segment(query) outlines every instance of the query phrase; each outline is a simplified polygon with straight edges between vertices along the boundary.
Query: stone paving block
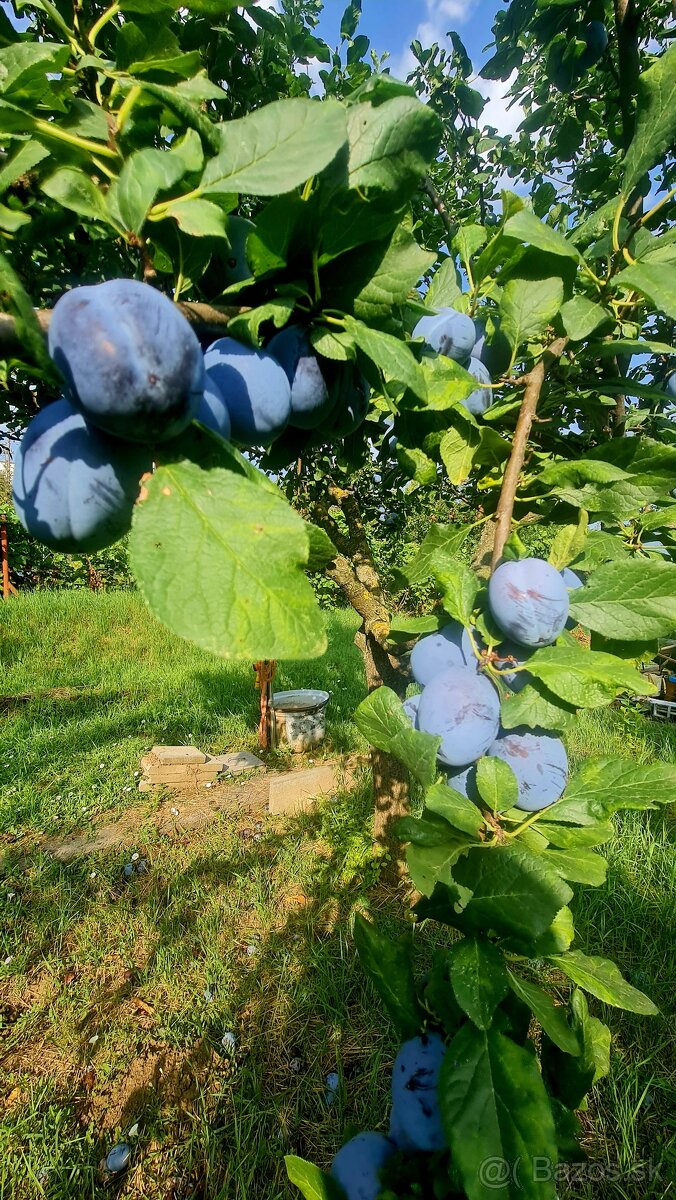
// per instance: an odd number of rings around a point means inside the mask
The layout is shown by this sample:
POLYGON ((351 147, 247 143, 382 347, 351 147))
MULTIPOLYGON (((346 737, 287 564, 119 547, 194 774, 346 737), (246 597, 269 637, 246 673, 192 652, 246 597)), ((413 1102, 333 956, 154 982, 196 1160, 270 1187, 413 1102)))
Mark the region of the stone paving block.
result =
POLYGON ((198 764, 187 764, 172 766, 166 766, 159 764, 149 756, 145 756, 141 761, 141 768, 146 777, 155 779, 161 777, 163 782, 169 782, 173 780, 190 780, 196 778, 214 779, 221 769, 218 764, 210 762, 198 764))
POLYGON ((336 769, 329 764, 300 771, 295 771, 271 778, 269 790, 269 814, 274 815, 288 815, 308 810, 319 795, 335 793, 339 786, 339 778, 336 769))
POLYGON ((196 747, 188 746, 154 746, 150 752, 150 756, 155 757, 161 765, 170 766, 204 764, 207 760, 207 756, 196 747))
POLYGON ((209 763, 218 763, 221 770, 228 771, 232 774, 237 774, 243 771, 247 770, 264 768, 264 763, 252 753, 244 751, 226 754, 209 756, 209 763))

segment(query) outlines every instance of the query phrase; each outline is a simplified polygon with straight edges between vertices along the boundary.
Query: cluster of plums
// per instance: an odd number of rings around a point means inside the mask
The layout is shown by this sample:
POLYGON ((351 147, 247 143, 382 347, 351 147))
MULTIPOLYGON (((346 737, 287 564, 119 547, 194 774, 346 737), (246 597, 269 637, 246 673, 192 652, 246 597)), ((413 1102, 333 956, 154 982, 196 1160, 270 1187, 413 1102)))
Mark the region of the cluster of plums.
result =
POLYGON ((608 45, 608 33, 603 21, 593 20, 577 28, 574 32, 576 40, 584 43, 584 48, 577 58, 566 55, 569 43, 565 40, 555 43, 549 65, 550 79, 560 91, 567 92, 592 68, 600 62, 608 45))
POLYGON ((146 284, 122 278, 69 291, 55 305, 49 328, 49 352, 65 380, 65 397, 43 408, 27 426, 15 462, 13 490, 15 508, 26 530, 50 547, 66 552, 93 552, 113 543, 128 530, 142 475, 152 468, 154 446, 174 440, 195 420, 241 447, 268 447, 289 427, 315 431, 322 442, 349 434, 365 419, 370 389, 353 363, 318 358, 303 327, 291 324, 275 335, 263 351, 224 336, 203 351, 186 318, 166 296, 146 284))
POLYGON ((422 337, 429 348, 459 363, 476 379, 480 386, 471 393, 462 403, 469 412, 476 416, 481 415, 492 404, 491 375, 481 358, 485 343, 485 330, 477 326, 469 316, 449 307, 442 307, 434 314, 422 317, 413 330, 413 338, 422 337))
POLYGON ((388 1160, 397 1153, 433 1152, 443 1150, 446 1144, 443 1132, 437 1090, 440 1069, 446 1052, 446 1045, 438 1034, 430 1033, 409 1040, 402 1045, 395 1061, 392 1077, 392 1104, 389 1135, 373 1132, 364 1132, 351 1139, 337 1153, 332 1163, 331 1174, 344 1191, 347 1200, 375 1200, 382 1190, 381 1173, 388 1160))
POLYGON ((561 572, 540 558, 503 562, 494 572, 487 587, 490 612, 506 639, 488 656, 479 634, 453 621, 440 630, 419 640, 411 652, 411 672, 423 692, 404 701, 404 710, 414 728, 441 738, 438 760, 448 770, 448 785, 477 802, 479 798, 476 786, 476 762, 485 755, 502 759, 515 772, 518 788, 516 807, 534 812, 558 800, 566 786, 568 770, 566 750, 561 740, 546 730, 503 730, 500 725, 500 696, 487 667, 500 673, 500 678, 513 693, 519 691, 529 680, 527 665, 529 653, 554 642, 566 627, 569 610, 569 592, 583 583, 568 567, 561 572))

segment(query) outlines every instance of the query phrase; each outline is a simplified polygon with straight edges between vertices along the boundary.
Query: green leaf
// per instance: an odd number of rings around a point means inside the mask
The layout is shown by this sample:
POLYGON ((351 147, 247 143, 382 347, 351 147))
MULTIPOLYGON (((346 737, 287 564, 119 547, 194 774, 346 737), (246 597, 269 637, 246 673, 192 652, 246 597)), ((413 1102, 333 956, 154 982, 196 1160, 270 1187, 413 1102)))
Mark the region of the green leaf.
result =
POLYGON ((437 775, 436 755, 440 742, 439 738, 412 729, 404 713, 401 702, 392 689, 381 687, 368 694, 355 711, 355 723, 360 731, 371 745, 398 758, 424 787, 430 787, 437 775))
POLYGON ((221 151, 207 163, 200 185, 201 192, 245 192, 255 195, 278 195, 299 186, 312 176, 321 172, 334 158, 346 141, 346 116, 344 107, 332 99, 321 102, 299 98, 293 98, 273 102, 242 117, 218 126, 221 151))
POLYGON ((587 537, 588 523, 588 514, 583 510, 579 514, 578 523, 562 526, 558 531, 553 541, 547 561, 559 571, 566 566, 584 552, 587 537))
POLYGON ((573 1109, 581 1106, 587 1093, 597 1079, 609 1071, 610 1031, 600 1020, 589 1016, 586 998, 578 988, 572 992, 570 1004, 570 1031, 575 1038, 578 1049, 577 1056, 563 1051, 545 1036, 542 1041, 541 1058, 543 1073, 551 1091, 566 1105, 573 1109))
POLYGON ((59 377, 47 351, 46 341, 30 298, 6 256, 0 251, 0 309, 8 311, 14 316, 17 334, 26 352, 26 357, 30 362, 31 358, 45 371, 49 379, 55 380, 59 377))
POLYGON ((367 322, 374 322, 389 315, 393 306, 404 303, 410 290, 415 287, 421 277, 434 261, 434 256, 420 246, 407 227, 401 224, 395 231, 382 259, 369 280, 353 298, 353 311, 356 317, 367 322))
POLYGON ((375 363, 387 379, 394 380, 411 389, 418 395, 424 398, 426 394, 425 380, 422 371, 407 344, 400 339, 389 334, 369 327, 361 322, 346 315, 345 320, 345 329, 358 348, 375 363))
POLYGON ((676 627, 676 565, 669 563, 644 559, 610 562, 598 568, 584 587, 571 595, 570 613, 572 617, 586 628, 592 629, 606 637, 622 641, 630 632, 632 639, 648 639, 670 636, 676 627))
POLYGON ((14 233, 19 229, 31 222, 32 217, 28 214, 0 203, 0 229, 10 233, 14 233))
POLYGON ((516 777, 511 767, 499 758, 485 756, 478 760, 476 771, 476 781, 478 790, 484 802, 493 812, 506 811, 514 807, 518 799, 518 786, 516 777))
POLYGON ((315 1165, 294 1155, 287 1155, 284 1159, 288 1177, 291 1183, 298 1187, 305 1200, 344 1200, 344 1194, 342 1189, 331 1176, 326 1175, 315 1165))
POLYGON ((561 970, 580 987, 605 1003, 624 1010, 644 1015, 656 1015, 659 1011, 649 998, 629 984, 623 977, 617 966, 612 961, 596 956, 588 956, 579 951, 570 951, 564 954, 549 956, 549 961, 561 970))
POLYGON ((422 485, 428 486, 435 483, 437 478, 437 465, 424 452, 415 447, 409 449, 400 443, 396 447, 396 458, 403 471, 411 478, 422 485))
POLYGON ((554 1172, 547 1181, 537 1180, 529 1167, 536 1159, 556 1163, 556 1145, 553 1117, 536 1058, 528 1051, 494 1028, 482 1032, 468 1021, 451 1041, 441 1068, 438 1090, 443 1126, 453 1162, 460 1175, 468 1200, 555 1200, 554 1172), (486 1172, 486 1162, 505 1165, 504 1182, 496 1186, 497 1179, 486 1172))
POLYGON ((564 1053, 576 1056, 580 1054, 581 1050, 578 1040, 568 1024, 566 1009, 555 1005, 551 997, 539 987, 508 970, 509 983, 516 995, 529 1007, 548 1036, 564 1053))
POLYGON ((485 243, 487 239, 487 230, 481 225, 469 223, 461 226, 453 239, 452 246, 464 264, 468 264, 477 252, 485 243))
POLYGON ((266 322, 270 322, 277 328, 282 328, 287 324, 295 308, 295 297, 285 297, 272 300, 265 304, 238 315, 230 320, 228 324, 228 335, 258 347, 261 341, 260 332, 260 326, 266 322))
POLYGON ((36 141, 29 141, 22 144, 18 150, 0 170, 0 196, 23 175, 28 173, 48 155, 47 149, 36 141))
POLYGON ((306 521, 305 526, 309 544, 309 555, 306 570, 310 572, 321 571, 329 563, 335 560, 338 555, 338 551, 329 537, 324 530, 311 522, 306 521))
POLYGON ((42 192, 64 207, 88 219, 108 221, 108 212, 104 197, 92 180, 81 170, 64 166, 41 183, 42 192))
POLYGON ((465 368, 448 357, 429 351, 424 351, 421 364, 427 387, 427 393, 424 406, 427 411, 443 411, 453 408, 461 419, 464 427, 478 430, 477 421, 463 408, 458 406, 477 388, 477 381, 465 368))
POLYGON ((562 279, 558 277, 541 279, 512 278, 506 284, 500 300, 500 309, 501 331, 508 340, 514 352, 525 342, 541 334, 557 314, 562 304, 564 292, 562 279))
POLYGON ((574 341, 584 341, 598 328, 608 322, 614 322, 614 316, 600 305, 578 294, 561 306, 561 317, 566 334, 574 341))
POLYGON ((465 483, 470 477, 476 453, 480 445, 481 439, 481 431, 468 423, 462 429, 452 428, 443 434, 439 447, 439 452, 450 482, 455 486, 459 486, 465 483))
POLYGON ((503 229, 504 235, 537 247, 551 254, 572 258, 577 261, 581 260, 579 251, 561 234, 547 224, 541 221, 530 211, 524 208, 512 216, 506 221, 503 229))
POLYGON ((533 684, 526 685, 520 692, 511 694, 503 699, 501 705, 501 724, 506 729, 514 729, 523 726, 534 729, 541 728, 558 731, 565 729, 570 723, 576 712, 575 708, 564 703, 538 681, 533 684))
POLYGON ((450 980, 459 1006, 479 1029, 486 1030, 491 1026, 496 1008, 508 992, 509 983, 502 953, 487 939, 479 937, 467 937, 452 947, 448 954, 450 980))
POLYGON ((449 837, 448 841, 436 846, 419 847, 413 844, 409 845, 406 852, 406 860, 411 880, 415 888, 425 896, 431 896, 438 884, 442 884, 449 888, 453 886, 452 869, 469 845, 467 838, 457 835, 449 837))
POLYGON ((362 967, 376 989, 401 1039, 415 1037, 424 1026, 424 1014, 418 1002, 411 961, 411 949, 409 944, 393 941, 381 934, 373 924, 357 912, 354 923, 354 937, 362 967))
POLYGON ((455 261, 451 256, 443 259, 433 276, 425 295, 425 306, 437 310, 443 307, 453 307, 454 302, 461 293, 455 261))
MULTIPOLYGON (((617 355, 652 354, 669 355, 673 354, 673 349, 668 343, 642 338, 618 338, 613 340, 590 343, 588 349, 591 357, 616 357, 617 355)), ((636 381, 632 380, 632 388, 636 381)))
POLYGON ((263 658, 305 659, 320 656, 327 646, 322 617, 305 571, 308 555, 308 541, 304 523, 279 494, 219 466, 207 470, 188 460, 159 467, 144 489, 144 497, 137 505, 130 540, 130 561, 140 588, 154 615, 177 634, 224 658, 256 660, 263 658))
POLYGON ((394 193, 398 199, 405 199, 412 195, 437 151, 442 129, 440 120, 427 105, 407 96, 398 96, 375 107, 367 104, 354 105, 348 110, 347 127, 349 147, 348 183, 350 188, 365 192, 370 189, 394 193))
POLYGON ((49 74, 58 74, 67 63, 70 57, 70 48, 66 45, 44 41, 30 40, 32 41, 19 41, 0 49, 0 94, 16 103, 29 101, 33 104, 50 88, 49 74))
MULTIPOLYGON (((612 820, 597 821, 590 825, 582 826, 571 826, 555 824, 542 820, 537 823, 538 830, 551 844, 563 849, 573 849, 594 847, 602 844, 612 839, 615 835, 615 827, 612 820)), ((556 818, 556 811, 554 810, 551 817, 556 818)))
POLYGON ((437 616, 432 615, 419 617, 408 617, 394 614, 391 619, 388 637, 390 641, 399 642, 407 642, 428 633, 437 631, 447 622, 444 614, 437 616))
POLYGON ((159 192, 173 188, 186 172, 186 165, 182 156, 175 152, 150 148, 137 151, 126 160, 121 170, 116 191, 116 200, 119 211, 126 228, 137 234, 141 232, 148 212, 159 192))
POLYGON ((572 899, 572 890, 538 857, 516 843, 470 850, 454 869, 453 876, 456 883, 472 890, 472 896, 459 916, 459 926, 467 931, 480 933, 490 930, 501 936, 516 936, 527 939, 535 938, 546 931, 558 911, 572 899))
POLYGON ((471 624, 473 611, 479 587, 479 582, 477 577, 471 569, 464 563, 458 561, 453 564, 448 563, 436 573, 437 580, 442 592, 442 602, 445 610, 452 618, 467 626, 471 624))
POLYGON ((335 361, 349 361, 355 358, 354 345, 347 335, 332 331, 321 327, 313 328, 310 334, 311 343, 318 354, 335 361))
POLYGON ((476 805, 465 796, 446 785, 441 783, 436 783, 427 791, 425 799, 425 808, 441 816, 455 828, 475 837, 484 826, 484 821, 480 811, 476 805))
POLYGON ((614 277, 614 287, 621 287, 637 291, 646 297, 655 308, 676 321, 676 283, 673 270, 660 263, 652 264, 636 262, 614 277))
POLYGON ((180 229, 189 236, 225 238, 226 234, 226 215, 219 206, 207 200, 193 199, 174 202, 167 207, 166 216, 175 219, 180 229))
POLYGON ((410 585, 425 583, 431 576, 435 576, 455 561, 460 550, 470 532, 470 525, 456 525, 434 524, 426 536, 415 557, 402 571, 410 585))
POLYGON ((623 194, 627 198, 638 181, 672 149, 676 138, 676 45, 671 45, 657 60, 652 67, 640 74, 638 81, 638 94, 634 135, 625 157, 623 181, 623 194))
POLYGON ((587 806, 595 810, 597 817, 607 817, 616 812, 627 809, 639 810, 652 809, 663 803, 667 804, 676 802, 676 765, 669 763, 637 764, 627 760, 601 758, 585 762, 569 783, 564 800, 557 803, 548 814, 548 819, 559 821, 566 819, 564 806, 571 806, 571 813, 575 812, 575 806, 587 806))
POLYGON ((576 848, 568 850, 545 850, 544 855, 548 865, 553 867, 565 880, 597 887, 605 883, 607 874, 607 861, 590 849, 576 848))
POLYGON ((584 708, 595 708, 609 703, 621 692, 639 695, 654 695, 654 685, 646 676, 627 663, 611 654, 587 650, 579 644, 572 642, 545 647, 535 652, 528 660, 528 672, 541 680, 550 691, 559 696, 568 704, 584 708))

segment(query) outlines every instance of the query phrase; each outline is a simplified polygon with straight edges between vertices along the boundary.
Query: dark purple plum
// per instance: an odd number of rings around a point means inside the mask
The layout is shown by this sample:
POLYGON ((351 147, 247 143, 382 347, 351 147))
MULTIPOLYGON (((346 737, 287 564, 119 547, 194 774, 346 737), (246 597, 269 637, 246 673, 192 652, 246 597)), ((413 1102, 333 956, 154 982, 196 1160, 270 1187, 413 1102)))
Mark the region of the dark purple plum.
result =
POLYGON ((490 748, 487 754, 501 759, 511 767, 517 779, 519 796, 516 807, 528 811, 537 811, 553 803, 560 798, 566 786, 568 774, 568 762, 566 750, 561 740, 543 729, 530 732, 503 731, 490 748))
POLYGON ((577 73, 578 79, 586 71, 598 63, 603 56, 608 44, 608 32, 603 22, 594 19, 581 29, 578 35, 580 39, 585 42, 585 49, 577 61, 577 73))
POLYGON ((227 406, 223 397, 213 380, 208 379, 195 418, 204 425, 218 434, 228 442, 231 436, 231 422, 227 406))
POLYGON ((314 351, 305 330, 295 324, 282 330, 271 339, 266 348, 282 366, 287 376, 291 389, 291 413, 289 424, 293 427, 304 429, 313 429, 322 424, 330 414, 337 400, 337 394, 330 392, 323 374, 318 357, 314 351))
POLYGON ((128 531, 141 477, 152 466, 150 449, 120 441, 89 425, 67 400, 62 399, 42 409, 29 423, 15 457, 13 477, 13 499, 18 516, 25 529, 43 543, 62 552, 93 552, 113 544, 128 531))
POLYGON ((321 367, 328 386, 331 402, 329 414, 316 432, 316 444, 321 445, 336 439, 350 436, 363 424, 368 411, 370 400, 370 388, 366 379, 353 362, 334 362, 324 359, 321 367))
POLYGON ((465 766, 479 758, 494 741, 498 734, 500 705, 497 690, 486 677, 466 667, 452 667, 434 677, 424 688, 418 710, 418 729, 441 737, 440 754, 444 763, 450 766, 465 766))
POLYGON ((431 1152, 443 1149, 446 1144, 442 1126, 437 1089, 440 1069, 446 1053, 446 1045, 437 1033, 412 1038, 402 1045, 395 1061, 392 1076, 392 1106, 390 1128, 390 1136, 400 1149, 431 1152))
POLYGON ((416 682, 424 687, 439 673, 456 666, 460 667, 465 666, 466 662, 462 647, 463 627, 457 622, 451 622, 436 633, 427 635, 420 639, 412 650, 410 658, 411 671, 416 682))
POLYGON ((214 383, 224 398, 230 416, 232 439, 244 447, 269 446, 286 429, 291 411, 291 390, 285 371, 273 356, 265 351, 246 346, 232 338, 222 338, 211 344, 205 353, 204 360, 208 380, 214 383))
POLYGON ((489 371, 478 358, 472 357, 467 365, 466 369, 482 386, 471 393, 467 398, 462 401, 463 406, 473 415, 478 416, 487 410, 492 403, 492 391, 490 387, 491 379, 489 371))
POLYGON ((561 575, 565 586, 568 590, 575 590, 583 586, 583 580, 572 570, 568 567, 564 567, 561 571, 561 575))
POLYGON ((204 365, 199 342, 179 308, 153 287, 133 280, 117 279, 96 285, 79 287, 63 295, 53 310, 48 334, 50 354, 64 376, 68 398, 87 420, 114 435, 129 441, 164 442, 180 434, 195 416, 204 389, 204 365))
POLYGON ((380 1174, 386 1162, 396 1149, 392 1141, 379 1132, 364 1132, 351 1139, 336 1154, 331 1167, 331 1175, 342 1187, 347 1200, 376 1200, 382 1189, 380 1174))
POLYGON ((673 371, 667 378, 665 382, 664 389, 665 394, 673 399, 676 399, 676 371, 673 371))
POLYGON ((469 361, 476 338, 476 332, 474 324, 470 317, 450 307, 443 307, 438 312, 421 318, 413 330, 413 338, 422 337, 427 345, 435 351, 465 365, 469 361))
POLYGON ((420 701, 420 693, 404 699, 402 707, 405 715, 413 728, 417 728, 417 714, 420 701))
POLYGON ((508 636, 522 646, 538 647, 553 643, 565 627, 569 609, 568 591, 560 573, 546 561, 536 558, 503 562, 493 573, 489 582, 488 595, 491 612, 499 626, 508 636))

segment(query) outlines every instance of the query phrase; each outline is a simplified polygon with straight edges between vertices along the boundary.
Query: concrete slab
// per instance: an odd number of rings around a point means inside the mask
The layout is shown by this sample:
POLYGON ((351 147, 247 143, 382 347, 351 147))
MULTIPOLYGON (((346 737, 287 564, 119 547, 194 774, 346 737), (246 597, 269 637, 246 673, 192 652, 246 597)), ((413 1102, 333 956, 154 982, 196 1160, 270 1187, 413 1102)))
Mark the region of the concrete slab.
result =
POLYGON ((155 746, 151 749, 149 757, 156 759, 158 764, 166 766, 175 766, 191 764, 204 764, 207 760, 207 756, 196 747, 188 746, 155 746))
POLYGON ((314 801, 321 795, 333 794, 342 784, 335 768, 329 764, 300 771, 295 771, 279 775, 270 779, 269 796, 269 814, 274 815, 290 815, 311 809, 314 801))
POLYGON ((253 754, 245 751, 241 751, 222 755, 213 755, 209 756, 209 763, 219 763, 221 770, 228 771, 234 775, 246 770, 259 769, 264 768, 265 764, 253 754))

